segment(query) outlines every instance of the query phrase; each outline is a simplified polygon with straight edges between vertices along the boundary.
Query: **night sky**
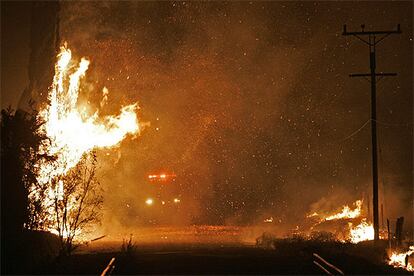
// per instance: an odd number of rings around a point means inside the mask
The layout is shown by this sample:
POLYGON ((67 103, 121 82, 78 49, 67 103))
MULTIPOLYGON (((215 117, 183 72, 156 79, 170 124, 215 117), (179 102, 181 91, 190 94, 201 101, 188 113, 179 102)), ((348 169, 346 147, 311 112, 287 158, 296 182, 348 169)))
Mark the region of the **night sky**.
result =
MULTIPOLYGON (((363 79, 349 78, 348 73, 369 73, 369 54, 367 46, 355 38, 341 36, 343 23, 348 25, 348 31, 359 31, 362 23, 366 30, 393 30, 399 22, 403 33, 386 38, 377 48, 377 68, 379 72, 397 72, 399 76, 380 80, 377 89, 380 200, 384 205, 386 217, 394 218, 401 215, 412 217, 413 204, 412 153, 413 116, 412 53, 413 40, 412 25, 412 2, 401 2, 190 2, 102 2, 62 3, 60 13, 60 38, 66 41, 76 57, 88 56, 92 62, 83 86, 83 100, 98 106, 103 85, 109 89, 109 105, 102 113, 115 114, 121 106, 139 101, 141 120, 152 123, 135 139, 126 139, 118 149, 100 151, 101 180, 106 191, 105 204, 106 220, 124 225, 139 224, 140 203, 145 195, 147 173, 155 171, 173 171, 183 186, 188 209, 184 222, 195 223, 245 224, 257 222, 270 215, 285 225, 294 225, 313 208, 346 205, 371 193, 370 84, 363 79)), ((16 107, 23 89, 27 86, 27 71, 29 52, 30 4, 2 2, 1 91, 3 108, 9 105, 16 107)))

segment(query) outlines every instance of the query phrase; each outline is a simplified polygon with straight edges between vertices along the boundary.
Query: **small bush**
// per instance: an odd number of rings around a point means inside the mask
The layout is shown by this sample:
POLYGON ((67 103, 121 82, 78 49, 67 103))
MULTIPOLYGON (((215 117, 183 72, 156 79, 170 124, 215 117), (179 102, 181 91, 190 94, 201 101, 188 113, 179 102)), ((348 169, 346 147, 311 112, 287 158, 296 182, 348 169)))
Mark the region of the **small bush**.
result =
POLYGON ((310 240, 320 242, 334 242, 336 239, 335 235, 333 233, 325 231, 313 231, 310 235, 310 240))
POLYGON ((257 238, 256 239, 256 246, 268 249, 274 249, 275 247, 275 243, 276 237, 272 234, 268 232, 264 232, 262 235, 257 238))
POLYGON ((123 239, 123 242, 121 248, 121 253, 125 254, 127 256, 131 256, 135 254, 136 252, 136 245, 134 241, 133 243, 133 237, 132 233, 127 241, 127 239, 123 239))

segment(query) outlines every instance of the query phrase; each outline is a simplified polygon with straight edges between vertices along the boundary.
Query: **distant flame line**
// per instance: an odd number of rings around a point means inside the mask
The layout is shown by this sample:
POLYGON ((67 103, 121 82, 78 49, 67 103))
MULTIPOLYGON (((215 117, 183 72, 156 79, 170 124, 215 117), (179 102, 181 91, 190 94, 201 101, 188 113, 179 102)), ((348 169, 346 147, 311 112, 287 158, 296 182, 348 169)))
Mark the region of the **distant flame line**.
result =
MULTIPOLYGON (((318 212, 314 212, 306 216, 307 218, 318 217, 321 219, 310 229, 313 229, 313 227, 326 221, 331 221, 347 219, 353 219, 361 217, 362 213, 362 208, 363 200, 357 200, 353 204, 356 208, 352 209, 347 205, 343 206, 340 212, 330 215, 321 218, 321 216, 318 212)), ((341 241, 349 241, 352 243, 358 243, 362 241, 374 239, 374 229, 372 223, 368 222, 366 218, 363 218, 359 224, 355 225, 351 222, 348 223, 348 227, 349 233, 347 238, 341 241)))

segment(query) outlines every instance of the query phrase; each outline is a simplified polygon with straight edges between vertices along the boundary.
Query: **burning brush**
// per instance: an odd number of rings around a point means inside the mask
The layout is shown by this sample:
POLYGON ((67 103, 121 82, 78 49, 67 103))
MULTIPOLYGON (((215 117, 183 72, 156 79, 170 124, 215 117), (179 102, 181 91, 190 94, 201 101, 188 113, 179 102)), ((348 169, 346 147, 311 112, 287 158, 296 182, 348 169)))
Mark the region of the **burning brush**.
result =
POLYGON ((405 252, 401 252, 399 253, 395 251, 391 253, 388 264, 393 266, 396 267, 403 268, 408 271, 414 271, 414 245, 409 247, 409 249, 405 252))
POLYGON ((311 230, 317 228, 323 229, 326 228, 326 230, 336 229, 337 239, 343 242, 349 241, 352 243, 358 243, 362 241, 370 240, 374 240, 374 229, 372 223, 368 222, 367 219, 362 216, 362 212, 363 200, 358 200, 353 203, 353 208, 345 204, 339 212, 323 216, 316 211, 306 217, 317 221, 311 226, 311 230))

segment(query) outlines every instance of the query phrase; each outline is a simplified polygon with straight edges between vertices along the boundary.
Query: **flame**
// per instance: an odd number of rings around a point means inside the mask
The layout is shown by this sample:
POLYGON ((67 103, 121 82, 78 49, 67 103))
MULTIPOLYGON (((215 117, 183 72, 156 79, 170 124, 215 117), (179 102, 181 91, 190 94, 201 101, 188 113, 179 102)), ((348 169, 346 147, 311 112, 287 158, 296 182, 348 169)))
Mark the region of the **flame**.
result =
POLYGON ((408 262, 406 264, 406 258, 411 255, 414 254, 414 245, 409 247, 409 250, 403 253, 392 252, 391 256, 390 257, 389 265, 391 265, 395 267, 398 267, 406 269, 408 271, 414 271, 414 267, 413 267, 412 263, 408 262))
POLYGON ((368 223, 365 218, 363 219, 362 219, 361 223, 353 227, 352 223, 349 223, 350 232, 349 237, 349 238, 352 243, 358 243, 362 241, 371 240, 375 239, 374 238, 374 228, 372 224, 373 223, 368 223))
MULTIPOLYGON (((41 185, 45 185, 58 176, 66 174, 72 168, 76 166, 84 154, 98 148, 108 148, 116 146, 129 134, 134 135, 140 132, 140 126, 135 112, 138 107, 136 103, 121 108, 120 113, 115 116, 107 116, 99 117, 99 109, 92 115, 87 113, 85 107, 82 111, 78 104, 78 100, 82 79, 86 74, 90 61, 83 57, 78 64, 72 58, 72 54, 65 44, 60 49, 55 67, 55 73, 51 87, 48 93, 49 104, 39 112, 39 119, 45 122, 40 131, 48 137, 48 142, 42 143, 39 152, 56 156, 56 160, 52 162, 44 162, 36 165, 39 169, 38 181, 41 185)), ((58 194, 63 192, 63 184, 60 182, 57 189, 48 188, 45 206, 56 198, 62 197, 58 194)), ((103 98, 100 104, 101 108, 106 103, 109 91, 105 86, 102 91, 103 98)), ((32 196, 39 199, 40 195, 35 192, 32 196)), ((32 187, 31 191, 35 191, 35 187, 32 187)))
POLYGON ((307 218, 316 217, 320 215, 316 212, 313 213, 306 216, 307 218))
POLYGON ((347 205, 343 206, 342 211, 336 214, 329 216, 325 218, 326 221, 333 220, 348 218, 356 218, 360 216, 361 214, 362 204, 362 200, 358 200, 353 204, 356 206, 355 209, 351 210, 352 209, 348 206, 347 205))
MULTIPOLYGON (((55 74, 52 86, 48 97, 50 102, 48 106, 40 112, 40 116, 45 122, 42 130, 50 139, 50 143, 43 145, 42 150, 47 153, 53 155, 57 155, 57 164, 41 164, 40 171, 39 182, 44 183, 57 176, 64 174, 78 163, 84 153, 89 152, 95 148, 99 148, 112 147, 118 144, 125 138, 127 134, 135 134, 139 132, 139 125, 135 111, 138 104, 129 105, 122 108, 119 116, 107 116, 100 118, 97 110, 93 115, 88 115, 85 111, 81 111, 77 105, 81 78, 84 77, 90 62, 83 57, 73 73, 70 64, 72 57, 70 49, 63 46, 58 57, 58 61, 55 68, 55 74)), ((104 97, 102 103, 106 101, 108 89, 104 87, 103 91, 104 97)))
POLYGON ((306 218, 319 217, 319 221, 318 224, 324 221, 338 220, 341 219, 351 219, 356 218, 361 216, 362 209, 362 205, 363 201, 361 200, 357 200, 352 204, 355 205, 355 209, 351 209, 348 205, 344 205, 339 213, 323 217, 320 213, 316 212, 307 215, 306 218))
POLYGON ((272 223, 274 219, 272 218, 274 217, 271 217, 264 219, 264 222, 267 223, 272 223))
MULTIPOLYGON (((349 231, 346 235, 346 237, 338 238, 340 241, 345 242, 349 241, 352 243, 358 243, 362 241, 370 240, 374 240, 374 228, 372 223, 368 222, 366 218, 362 218, 359 224, 355 225, 351 222, 348 223, 348 231, 349 231)), ((352 209, 348 205, 344 205, 341 211, 332 215, 320 218, 320 219, 314 226, 324 222, 325 221, 331 221, 349 219, 356 219, 362 217, 362 208, 363 200, 357 200, 352 204, 356 207, 352 209)), ((322 217, 318 212, 314 212, 306 216, 307 218, 318 217, 322 217)))

